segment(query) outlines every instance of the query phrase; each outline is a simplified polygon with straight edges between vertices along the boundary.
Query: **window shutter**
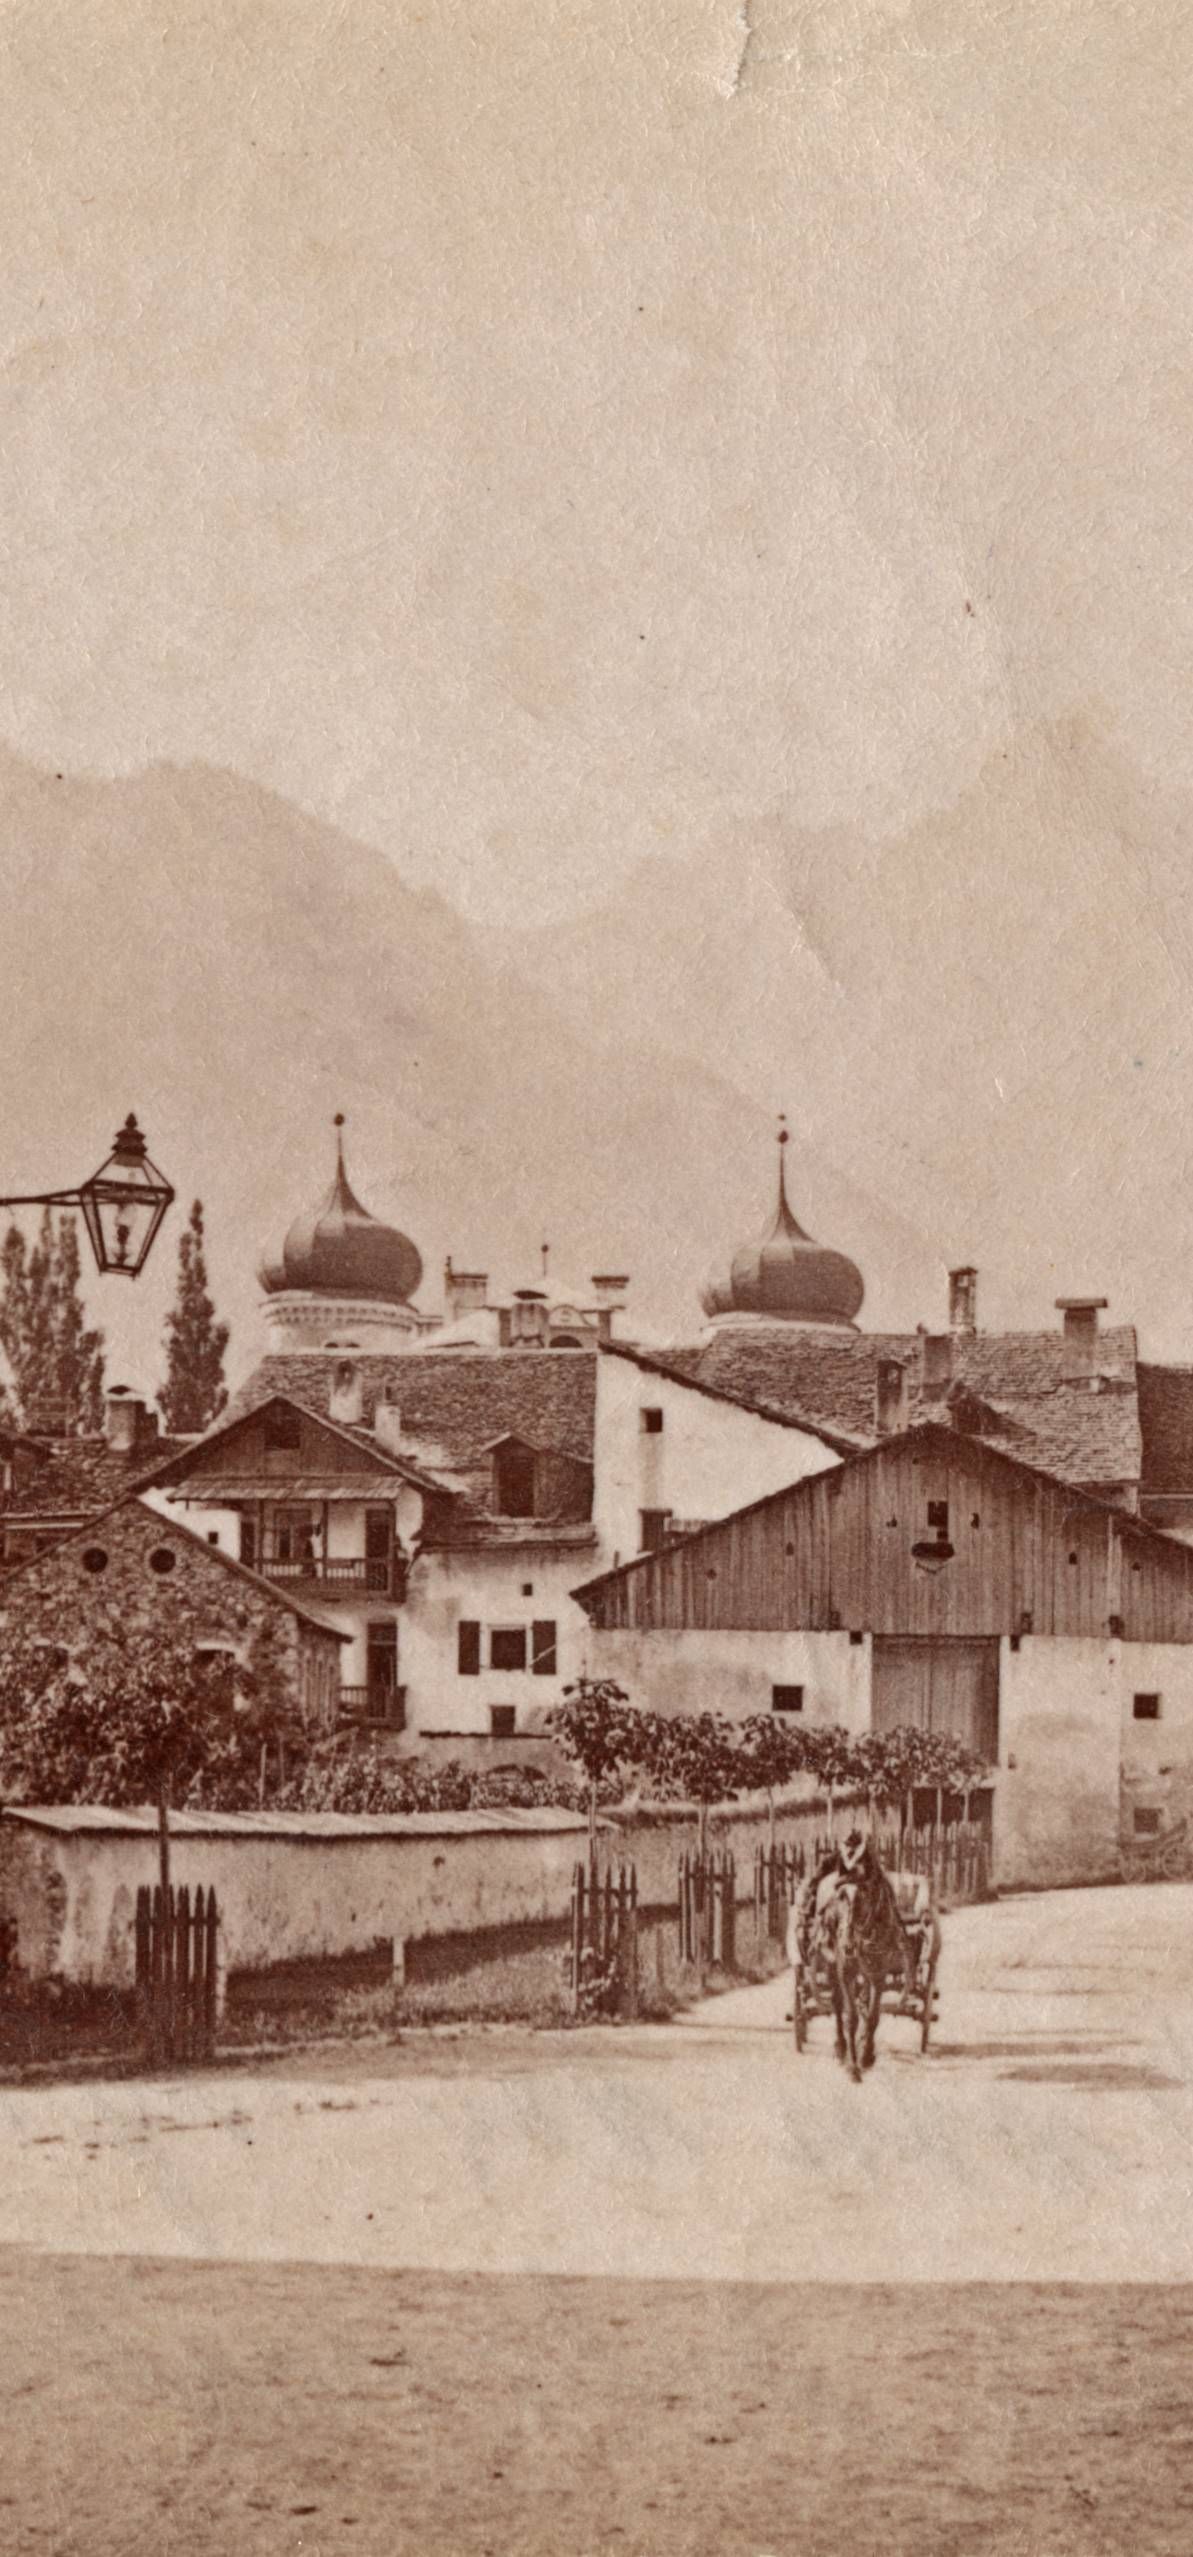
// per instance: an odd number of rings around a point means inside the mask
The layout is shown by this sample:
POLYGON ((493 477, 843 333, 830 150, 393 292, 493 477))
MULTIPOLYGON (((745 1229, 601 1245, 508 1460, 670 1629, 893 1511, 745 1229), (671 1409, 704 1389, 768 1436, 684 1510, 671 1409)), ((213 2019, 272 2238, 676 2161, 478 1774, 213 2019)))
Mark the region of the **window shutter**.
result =
POLYGON ((556 1620, 534 1620, 532 1627, 532 1670, 535 1675, 556 1676, 557 1659, 556 1648, 556 1620))
POLYGON ((481 1663, 481 1627, 479 1621, 462 1619, 458 1622, 458 1675, 479 1675, 481 1663))

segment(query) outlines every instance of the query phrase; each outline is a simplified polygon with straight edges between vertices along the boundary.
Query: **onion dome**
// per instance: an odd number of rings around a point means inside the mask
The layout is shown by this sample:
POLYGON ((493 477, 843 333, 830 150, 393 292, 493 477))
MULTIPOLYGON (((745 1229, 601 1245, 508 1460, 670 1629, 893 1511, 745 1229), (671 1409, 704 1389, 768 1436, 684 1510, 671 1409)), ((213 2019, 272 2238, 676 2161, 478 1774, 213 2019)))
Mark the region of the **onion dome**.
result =
POLYGON ((260 1285, 269 1296, 294 1289, 339 1298, 358 1297, 401 1305, 414 1295, 421 1281, 424 1266, 416 1246, 406 1235, 374 1218, 354 1195, 345 1172, 342 1137, 343 1113, 336 1115, 337 1143, 336 1175, 329 1193, 317 1208, 300 1216, 290 1225, 278 1255, 267 1255, 259 1269, 260 1285))
POLYGON ((773 1224, 761 1241, 743 1247, 734 1254, 727 1274, 714 1273, 702 1292, 701 1303, 709 1317, 740 1315, 820 1326, 853 1324, 863 1301, 865 1281, 853 1261, 817 1243, 805 1233, 788 1205, 785 1183, 785 1151, 789 1138, 785 1120, 779 1120, 779 1184, 777 1213, 773 1224))

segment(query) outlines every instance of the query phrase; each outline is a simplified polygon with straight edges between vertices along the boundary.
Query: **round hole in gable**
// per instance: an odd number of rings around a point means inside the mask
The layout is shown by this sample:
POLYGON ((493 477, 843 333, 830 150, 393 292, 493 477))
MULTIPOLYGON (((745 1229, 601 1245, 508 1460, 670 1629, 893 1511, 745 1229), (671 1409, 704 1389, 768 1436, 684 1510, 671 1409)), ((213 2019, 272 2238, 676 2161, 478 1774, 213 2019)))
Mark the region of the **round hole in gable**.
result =
POLYGON ((99 1574, 107 1568, 109 1557, 106 1549, 98 1545, 90 1545, 82 1550, 81 1559, 83 1568, 90 1573, 99 1574))
POLYGON ((150 1552, 149 1559, 150 1568, 157 1574, 163 1576, 175 1570, 177 1557, 174 1549, 163 1545, 155 1548, 150 1552))

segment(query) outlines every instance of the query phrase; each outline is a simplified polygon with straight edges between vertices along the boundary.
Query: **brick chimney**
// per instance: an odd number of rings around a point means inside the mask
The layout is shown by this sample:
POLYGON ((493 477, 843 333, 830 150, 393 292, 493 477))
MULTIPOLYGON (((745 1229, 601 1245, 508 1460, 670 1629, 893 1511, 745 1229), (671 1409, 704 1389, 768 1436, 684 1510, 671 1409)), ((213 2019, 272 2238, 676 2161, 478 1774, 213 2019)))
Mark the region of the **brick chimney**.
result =
POLYGON ((379 1399, 375 1408, 373 1424, 374 1433, 380 1445, 391 1454, 401 1454, 402 1414, 400 1405, 396 1398, 391 1400, 386 1394, 379 1399))
POLYGON ((1109 1300, 1093 1297, 1071 1297, 1056 1300, 1056 1307, 1063 1315, 1063 1344, 1062 1377, 1065 1382, 1083 1382, 1093 1374, 1096 1362, 1100 1312, 1106 1309, 1109 1300))
POLYGON ((874 1425, 877 1435, 895 1434, 907 1426, 908 1413, 907 1370, 899 1359, 887 1356, 878 1358, 876 1369, 874 1425))
POLYGON ((948 1272, 949 1294, 949 1324, 953 1335, 971 1335, 976 1332, 977 1269, 971 1266, 961 1266, 948 1272))
POLYGON ((951 1333, 935 1335, 920 1331, 920 1396, 924 1403, 943 1402, 947 1396, 953 1374, 954 1339, 951 1333))
POLYGON ((445 1262, 444 1285, 447 1319, 451 1322, 462 1320, 484 1306, 488 1292, 488 1273, 455 1271, 449 1254, 445 1262))
POLYGON ((363 1383, 359 1366, 351 1359, 346 1357, 337 1361, 333 1374, 329 1399, 329 1417, 333 1420, 348 1425, 359 1425, 363 1417, 363 1383))
POLYGON ((104 1435, 109 1446, 119 1452, 129 1454, 148 1452, 156 1444, 159 1434, 158 1416, 142 1398, 122 1384, 109 1388, 105 1398, 104 1435))

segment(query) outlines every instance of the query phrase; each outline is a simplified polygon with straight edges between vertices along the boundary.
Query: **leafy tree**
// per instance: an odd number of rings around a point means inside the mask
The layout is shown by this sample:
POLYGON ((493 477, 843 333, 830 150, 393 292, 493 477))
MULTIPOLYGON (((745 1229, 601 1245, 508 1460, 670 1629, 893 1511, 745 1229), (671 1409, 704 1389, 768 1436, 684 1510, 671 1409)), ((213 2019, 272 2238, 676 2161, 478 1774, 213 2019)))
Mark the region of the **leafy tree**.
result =
POLYGON ((238 1772, 251 1783, 256 1752, 239 1729, 237 1681, 227 1655, 201 1654, 187 1633, 122 1624, 113 1612, 74 1651, 36 1639, 20 1627, 0 1633, 0 1793, 27 1802, 99 1802, 119 1806, 159 1799, 179 1801, 214 1782, 223 1791, 238 1772))
POLYGON ((218 1418, 228 1401, 224 1378, 224 1362, 230 1327, 215 1320, 215 1308, 208 1288, 202 1202, 193 1202, 189 1222, 180 1239, 176 1298, 166 1320, 167 1377, 158 1398, 168 1430, 177 1435, 197 1435, 218 1418))
POLYGON ((699 1804, 700 1852, 706 1848, 709 1809, 715 1804, 733 1799, 752 1783, 748 1763, 743 1756, 738 1730, 722 1716, 708 1712, 698 1715, 652 1716, 645 1764, 657 1790, 665 1796, 699 1804))
POLYGON ((0 1253, 0 1346, 8 1366, 17 1418, 24 1427, 49 1426, 59 1435, 81 1435, 98 1429, 102 1419, 103 1361, 102 1334, 87 1326, 81 1295, 81 1272, 77 1228, 73 1215, 63 1213, 56 1222, 47 1207, 31 1250, 18 1226, 10 1226, 0 1253))
POLYGON ((547 1717, 547 1729, 582 1772, 588 1788, 590 1839, 595 1848, 597 1802, 600 1790, 629 1771, 647 1765, 657 1744, 656 1726, 662 1725, 663 1717, 643 1714, 614 1680, 583 1678, 565 1687, 563 1703, 547 1717))

